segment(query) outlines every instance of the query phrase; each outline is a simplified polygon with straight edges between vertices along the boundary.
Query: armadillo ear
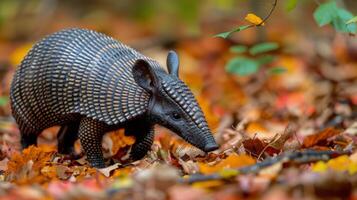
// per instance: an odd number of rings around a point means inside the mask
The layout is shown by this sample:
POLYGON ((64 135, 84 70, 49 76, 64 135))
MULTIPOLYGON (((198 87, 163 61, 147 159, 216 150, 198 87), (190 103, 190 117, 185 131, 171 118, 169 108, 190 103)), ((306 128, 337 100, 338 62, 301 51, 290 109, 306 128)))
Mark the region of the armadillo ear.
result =
POLYGON ((167 58, 167 64, 168 72, 172 75, 176 76, 177 78, 179 75, 179 59, 177 53, 175 51, 171 50, 172 51, 169 51, 167 58))
POLYGON ((138 60, 137 60, 133 67, 132 72, 134 79, 138 85, 145 89, 148 92, 153 92, 154 89, 157 85, 157 78, 155 73, 152 68, 147 61, 143 60, 144 59, 140 59, 138 60))

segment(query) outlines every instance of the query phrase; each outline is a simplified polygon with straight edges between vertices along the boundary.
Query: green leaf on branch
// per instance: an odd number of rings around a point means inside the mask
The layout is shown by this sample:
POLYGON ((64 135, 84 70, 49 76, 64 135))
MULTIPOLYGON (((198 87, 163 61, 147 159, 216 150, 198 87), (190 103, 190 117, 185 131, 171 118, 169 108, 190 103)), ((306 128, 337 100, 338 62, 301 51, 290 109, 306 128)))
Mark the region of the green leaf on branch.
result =
POLYGON ((329 2, 322 4, 315 10, 314 14, 314 18, 317 23, 320 27, 328 24, 332 25, 335 29, 336 31, 348 33, 356 33, 357 28, 357 24, 351 24, 353 23, 353 14, 348 11, 342 8, 337 7, 337 5, 335 1, 329 1, 329 2), (347 23, 351 21, 352 21, 351 23, 347 23))
POLYGON ((255 55, 259 54, 264 53, 275 50, 279 48, 279 45, 277 43, 271 42, 267 42, 265 43, 261 43, 257 44, 252 47, 251 47, 249 51, 251 55, 255 55))
POLYGON ((253 26, 249 25, 243 25, 245 26, 241 26, 237 28, 230 31, 221 33, 214 35, 214 37, 220 37, 225 39, 229 37, 232 33, 238 32, 246 29, 253 26))
POLYGON ((246 52, 248 48, 246 47, 248 46, 240 45, 235 45, 230 48, 230 52, 235 53, 242 53, 246 52))
POLYGON ((336 15, 337 9, 338 9, 335 1, 329 1, 329 2, 322 4, 315 10, 313 15, 315 20, 318 24, 320 27, 331 23, 332 22, 336 15))
POLYGON ((255 60, 243 57, 238 57, 231 59, 226 66, 226 69, 228 72, 243 76, 249 75, 254 73, 257 72, 260 67, 260 64, 257 62, 255 60))
POLYGON ((346 22, 346 24, 357 23, 357 16, 354 17, 346 22))
POLYGON ((274 75, 276 75, 281 74, 286 72, 288 70, 284 67, 277 66, 279 67, 274 67, 269 69, 268 73, 274 75))

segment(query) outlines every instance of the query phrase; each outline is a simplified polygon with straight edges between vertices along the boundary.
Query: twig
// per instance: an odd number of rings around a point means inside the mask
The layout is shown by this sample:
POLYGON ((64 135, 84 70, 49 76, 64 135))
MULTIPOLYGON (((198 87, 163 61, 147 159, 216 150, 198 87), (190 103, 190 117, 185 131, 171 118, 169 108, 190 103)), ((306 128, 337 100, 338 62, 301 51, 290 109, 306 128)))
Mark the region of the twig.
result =
POLYGON ((267 16, 258 24, 253 24, 242 26, 241 26, 230 31, 223 33, 226 35, 224 36, 220 36, 216 35, 215 37, 221 37, 226 38, 230 35, 236 32, 243 30, 249 29, 249 28, 261 26, 269 19, 276 7, 277 3, 278 0, 274 0, 273 5, 272 3, 272 7, 269 12, 267 16))
POLYGON ((256 26, 260 26, 269 19, 276 7, 277 3, 278 0, 274 0, 273 5, 272 3, 272 7, 270 11, 266 17, 262 20, 263 21, 256 26))
MULTIPOLYGON (((236 170, 237 174, 241 174, 256 173, 265 168, 273 165, 279 162, 286 163, 301 164, 319 161, 326 161, 334 157, 352 153, 349 151, 333 151, 329 150, 325 151, 307 150, 299 152, 287 152, 275 157, 269 158, 263 161, 250 166, 240 168, 231 170, 236 170)), ((178 181, 183 183, 187 183, 191 184, 192 183, 213 180, 223 180, 228 178, 217 173, 209 175, 203 175, 199 174, 193 175, 188 178, 183 178, 178 181)), ((235 177, 233 176, 229 178, 235 177)))
POLYGON ((268 147, 272 147, 270 145, 277 141, 279 138, 277 133, 272 140, 265 146, 259 154, 257 158, 257 160, 260 160, 261 157, 267 149, 268 147))

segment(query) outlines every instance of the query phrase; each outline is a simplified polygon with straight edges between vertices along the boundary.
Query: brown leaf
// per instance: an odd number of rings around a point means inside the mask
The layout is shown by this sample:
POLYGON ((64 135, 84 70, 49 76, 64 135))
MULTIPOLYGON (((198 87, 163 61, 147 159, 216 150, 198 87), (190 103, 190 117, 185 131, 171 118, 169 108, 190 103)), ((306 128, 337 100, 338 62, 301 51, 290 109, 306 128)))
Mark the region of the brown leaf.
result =
POLYGON ((316 134, 308 136, 304 139, 303 143, 303 147, 307 148, 311 147, 315 145, 326 146, 327 144, 327 139, 341 133, 341 130, 340 130, 333 128, 328 128, 316 134))
POLYGON ((283 133, 284 134, 280 134, 277 139, 276 139, 269 145, 275 148, 276 149, 281 149, 283 148, 286 141, 291 138, 296 131, 296 129, 290 126, 288 126, 283 133))
POLYGON ((243 141, 243 145, 247 153, 250 153, 252 156, 259 157, 264 153, 266 152, 267 153, 270 155, 278 154, 280 151, 280 150, 270 146, 269 144, 257 138, 253 139, 248 139, 243 141))

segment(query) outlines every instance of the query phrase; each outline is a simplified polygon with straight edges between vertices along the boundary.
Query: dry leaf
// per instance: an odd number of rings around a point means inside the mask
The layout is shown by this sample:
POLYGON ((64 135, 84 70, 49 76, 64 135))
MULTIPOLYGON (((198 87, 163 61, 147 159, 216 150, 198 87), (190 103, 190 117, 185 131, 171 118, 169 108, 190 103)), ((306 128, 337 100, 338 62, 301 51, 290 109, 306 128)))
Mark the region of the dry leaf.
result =
POLYGON ((39 175, 41 170, 45 165, 51 158, 54 152, 47 152, 43 151, 40 147, 31 146, 23 150, 22 154, 17 153, 12 156, 8 163, 8 168, 6 172, 7 178, 13 181, 18 182, 25 183, 29 181, 39 175))
POLYGON ((255 160, 251 157, 247 155, 238 155, 234 153, 228 156, 228 157, 217 164, 212 166, 208 165, 209 164, 199 162, 198 164, 199 166, 200 172, 204 174, 210 174, 218 172, 224 169, 225 168, 238 168, 249 165, 255 164, 255 160))
POLYGON ((333 128, 328 128, 316 134, 308 136, 304 139, 303 143, 303 147, 307 148, 316 145, 325 145, 327 141, 328 138, 332 137, 341 133, 341 131, 333 128))
POLYGON ((104 176, 109 177, 111 172, 119 167, 120 165, 121 164, 117 163, 115 164, 114 164, 105 168, 99 169, 97 169, 98 171, 104 175, 104 176))

